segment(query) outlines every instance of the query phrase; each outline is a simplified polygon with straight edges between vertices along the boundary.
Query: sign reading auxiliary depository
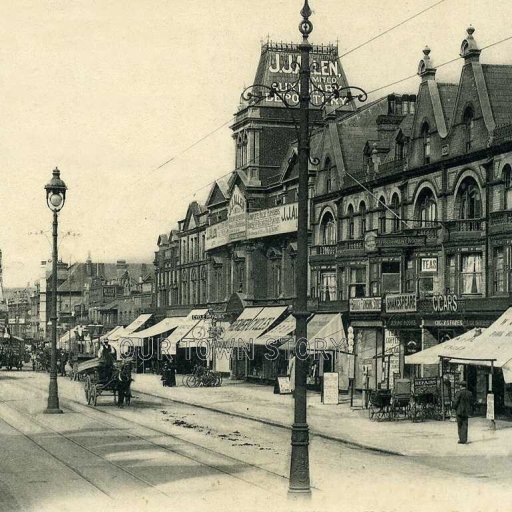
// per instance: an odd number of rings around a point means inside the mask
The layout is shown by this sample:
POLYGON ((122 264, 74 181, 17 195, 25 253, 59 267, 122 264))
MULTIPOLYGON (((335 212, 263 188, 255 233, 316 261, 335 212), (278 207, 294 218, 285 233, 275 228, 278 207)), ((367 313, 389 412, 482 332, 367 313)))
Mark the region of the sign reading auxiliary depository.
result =
MULTIPOLYGON (((284 94, 286 90, 285 100, 293 104, 297 104, 299 91, 298 84, 294 86, 298 79, 301 62, 300 52, 296 44, 278 43, 269 42, 262 45, 262 54, 256 77, 255 83, 260 83, 269 86, 276 84, 278 92, 284 94)), ((322 101, 322 94, 314 88, 328 93, 333 91, 333 86, 344 87, 347 83, 338 55, 338 49, 336 45, 313 45, 310 56, 311 80, 312 84, 310 88, 313 104, 320 105, 322 101)), ((277 96, 266 97, 265 103, 271 106, 283 106, 281 99, 277 96)), ((331 102, 341 107, 346 101, 345 97, 331 102)))

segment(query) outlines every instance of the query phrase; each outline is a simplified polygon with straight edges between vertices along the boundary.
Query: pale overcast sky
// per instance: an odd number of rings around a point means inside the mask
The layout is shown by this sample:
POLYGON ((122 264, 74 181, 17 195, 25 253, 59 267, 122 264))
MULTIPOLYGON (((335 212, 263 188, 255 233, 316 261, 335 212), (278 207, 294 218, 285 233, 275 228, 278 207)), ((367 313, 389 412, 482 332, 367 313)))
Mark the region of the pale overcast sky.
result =
MULTIPOLYGON (((237 107, 242 87, 252 82, 260 54, 260 41, 269 35, 272 40, 299 41, 298 24, 303 0, 90 0, 78 1, 0 0, 2 30, 0 34, 0 93, 3 121, 0 126, 1 200, 0 244, 4 257, 4 286, 21 286, 39 277, 39 263, 50 255, 50 246, 44 236, 29 236, 29 232, 51 229, 51 214, 46 207, 43 188, 57 164, 69 189, 68 200, 60 218, 61 232, 72 231, 81 236, 62 238, 61 255, 65 261, 84 261, 89 250, 94 261, 152 261, 158 234, 170 230, 183 215, 196 190, 233 169, 232 139, 227 125, 181 156, 180 151, 229 120, 237 107), (154 172, 154 168, 177 154, 176 160, 154 172)), ((438 64, 456 57, 468 24, 476 26, 475 38, 481 47, 511 35, 512 3, 508 0, 446 0, 429 11, 341 59, 349 82, 369 91, 415 73, 425 43, 432 48, 431 58, 438 64)), ((356 2, 340 0, 311 0, 313 28, 312 43, 338 42, 342 54, 439 0, 369 0, 356 2)), ((512 63, 512 40, 482 52, 482 62, 512 63)), ((393 92, 417 92, 417 78, 378 92, 374 97, 393 92)), ((457 81, 461 60, 437 71, 439 80, 457 81)), ((199 190, 195 198, 204 199, 209 187, 199 190)))

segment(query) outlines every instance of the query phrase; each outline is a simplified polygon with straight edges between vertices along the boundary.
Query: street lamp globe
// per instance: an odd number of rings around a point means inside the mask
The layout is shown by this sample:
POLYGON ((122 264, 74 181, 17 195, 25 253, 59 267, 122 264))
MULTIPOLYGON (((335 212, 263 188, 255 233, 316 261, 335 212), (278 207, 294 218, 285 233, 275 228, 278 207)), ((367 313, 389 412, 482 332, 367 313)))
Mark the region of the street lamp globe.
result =
POLYGON ((60 172, 58 168, 55 168, 52 173, 53 175, 51 180, 45 187, 47 202, 48 206, 52 211, 56 212, 60 211, 63 207, 65 202, 66 194, 67 187, 63 181, 60 177, 60 172))

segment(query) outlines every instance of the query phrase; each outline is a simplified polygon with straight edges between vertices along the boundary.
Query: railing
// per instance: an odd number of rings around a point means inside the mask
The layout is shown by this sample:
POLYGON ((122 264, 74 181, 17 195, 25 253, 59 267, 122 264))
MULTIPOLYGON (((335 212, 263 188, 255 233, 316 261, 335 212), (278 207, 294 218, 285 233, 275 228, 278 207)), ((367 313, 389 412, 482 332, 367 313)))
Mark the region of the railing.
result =
POLYGON ((337 255, 343 255, 344 252, 349 251, 362 251, 364 248, 364 240, 360 239, 358 240, 347 240, 339 241, 337 245, 337 255))
POLYGON ((490 215, 490 226, 499 226, 510 225, 512 228, 512 211, 506 210, 502 211, 492 212, 490 215))
POLYGON ((484 229, 484 219, 466 219, 464 220, 459 220, 447 221, 446 223, 449 233, 479 232, 484 229))
POLYGON ((312 246, 310 249, 310 255, 313 256, 323 256, 321 255, 335 256, 336 252, 336 245, 334 244, 332 245, 320 245, 312 246))

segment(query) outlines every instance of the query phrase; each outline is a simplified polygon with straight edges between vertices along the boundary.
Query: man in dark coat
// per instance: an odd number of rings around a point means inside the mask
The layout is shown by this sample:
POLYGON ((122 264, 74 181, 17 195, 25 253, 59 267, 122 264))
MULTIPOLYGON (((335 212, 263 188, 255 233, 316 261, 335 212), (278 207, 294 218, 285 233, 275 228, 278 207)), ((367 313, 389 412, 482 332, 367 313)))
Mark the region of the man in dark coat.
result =
POLYGON ((457 424, 458 428, 459 444, 467 444, 468 426, 468 418, 472 410, 473 399, 473 395, 467 388, 466 382, 462 381, 460 384, 461 388, 455 395, 453 406, 456 414, 457 424))

